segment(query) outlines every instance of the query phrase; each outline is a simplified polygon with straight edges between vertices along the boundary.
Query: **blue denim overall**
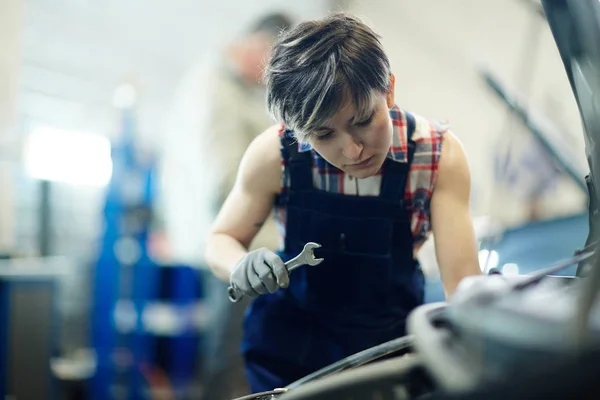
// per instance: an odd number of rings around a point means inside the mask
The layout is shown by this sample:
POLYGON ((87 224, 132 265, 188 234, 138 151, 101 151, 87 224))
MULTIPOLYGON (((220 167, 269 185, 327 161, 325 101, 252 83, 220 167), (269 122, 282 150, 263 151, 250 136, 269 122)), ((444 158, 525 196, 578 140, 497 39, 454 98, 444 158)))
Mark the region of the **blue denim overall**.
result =
MULTIPOLYGON (((407 178, 414 151, 414 142, 409 141, 408 163, 397 162, 388 158, 384 164, 380 196, 353 196, 331 193, 314 188, 312 180, 312 152, 298 152, 298 143, 284 136, 282 153, 290 175, 290 188, 278 198, 278 203, 287 206, 285 249, 280 255, 286 261, 302 251, 304 244, 311 241, 319 243, 323 246, 315 251, 315 256, 325 258, 320 265, 299 267, 290 276, 290 286, 275 293, 260 296, 252 302, 246 313, 244 324, 245 332, 242 346, 249 383, 253 393, 285 386, 317 370, 355 353, 404 335, 406 317, 416 307, 423 303, 424 291, 424 277, 413 255, 413 242, 409 212, 404 201, 407 178)), ((414 131, 414 117, 407 113, 408 139, 414 131)))

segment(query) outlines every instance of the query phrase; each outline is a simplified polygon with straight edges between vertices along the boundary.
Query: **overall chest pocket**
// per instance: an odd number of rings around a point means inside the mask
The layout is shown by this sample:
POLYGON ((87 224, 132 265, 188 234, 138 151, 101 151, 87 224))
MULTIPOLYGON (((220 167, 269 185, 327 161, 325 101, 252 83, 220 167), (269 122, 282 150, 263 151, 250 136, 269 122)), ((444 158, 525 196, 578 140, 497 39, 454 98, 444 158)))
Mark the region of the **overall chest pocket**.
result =
POLYGON ((390 302, 394 268, 392 255, 394 220, 382 218, 351 218, 316 212, 304 212, 302 216, 298 215, 294 219, 298 225, 293 228, 294 233, 290 245, 296 248, 301 248, 309 241, 320 243, 322 247, 314 251, 316 256, 325 259, 322 263, 313 267, 299 269, 302 275, 291 279, 301 279, 305 284, 301 296, 306 306, 331 319, 339 318, 346 321, 368 319, 390 306, 390 302))
POLYGON ((355 256, 388 257, 392 249, 394 221, 388 218, 358 217, 347 217, 312 211, 298 211, 290 208, 288 212, 295 225, 292 229, 296 232, 293 236, 293 247, 303 247, 306 242, 316 242, 322 245, 322 251, 333 251, 355 256))

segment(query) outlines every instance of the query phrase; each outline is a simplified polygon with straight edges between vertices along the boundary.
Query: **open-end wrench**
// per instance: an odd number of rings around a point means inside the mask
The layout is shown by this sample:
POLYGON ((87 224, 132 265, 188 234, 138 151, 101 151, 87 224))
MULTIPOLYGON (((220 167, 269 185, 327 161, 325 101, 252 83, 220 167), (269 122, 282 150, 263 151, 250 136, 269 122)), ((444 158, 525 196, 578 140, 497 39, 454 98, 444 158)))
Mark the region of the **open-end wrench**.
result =
POLYGON ((319 264, 325 259, 321 258, 315 258, 314 253, 314 248, 319 248, 322 246, 320 244, 312 242, 305 243, 305 245, 301 253, 295 257, 291 259, 285 263, 286 268, 289 274, 295 269, 301 266, 306 265, 314 266, 319 264))
MULTIPOLYGON (((301 266, 306 265, 314 266, 319 264, 325 259, 321 258, 315 258, 314 253, 314 249, 322 246, 319 243, 309 242, 305 244, 305 245, 301 253, 295 257, 291 259, 285 263, 286 269, 289 275, 292 271, 301 266)), ((235 302, 239 301, 243 297, 244 293, 232 285, 228 287, 228 293, 230 301, 235 302)))

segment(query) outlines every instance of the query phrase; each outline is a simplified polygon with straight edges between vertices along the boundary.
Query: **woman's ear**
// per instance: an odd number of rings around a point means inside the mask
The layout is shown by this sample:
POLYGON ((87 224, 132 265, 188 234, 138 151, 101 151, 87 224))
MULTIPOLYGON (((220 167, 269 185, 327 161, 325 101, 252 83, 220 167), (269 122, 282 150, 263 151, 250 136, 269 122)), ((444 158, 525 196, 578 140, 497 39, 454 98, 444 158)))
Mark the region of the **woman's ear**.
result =
POLYGON ((395 104, 395 77, 393 73, 391 73, 390 76, 390 85, 386 95, 386 99, 388 108, 391 109, 395 104))

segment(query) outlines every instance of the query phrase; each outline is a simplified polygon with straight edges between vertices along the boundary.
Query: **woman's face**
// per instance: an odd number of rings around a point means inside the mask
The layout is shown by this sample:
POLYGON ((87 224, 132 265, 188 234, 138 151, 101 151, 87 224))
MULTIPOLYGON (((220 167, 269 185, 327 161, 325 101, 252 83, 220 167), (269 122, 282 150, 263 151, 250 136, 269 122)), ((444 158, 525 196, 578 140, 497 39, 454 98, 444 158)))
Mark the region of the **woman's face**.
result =
POLYGON ((314 150, 318 152, 321 156, 331 164, 356 178, 364 178, 374 175, 378 172, 386 158, 392 143, 393 126, 389 111, 394 105, 394 93, 393 88, 387 93, 376 92, 372 97, 370 117, 362 121, 355 121, 355 108, 351 101, 338 111, 325 126, 312 132, 310 142, 314 150))

